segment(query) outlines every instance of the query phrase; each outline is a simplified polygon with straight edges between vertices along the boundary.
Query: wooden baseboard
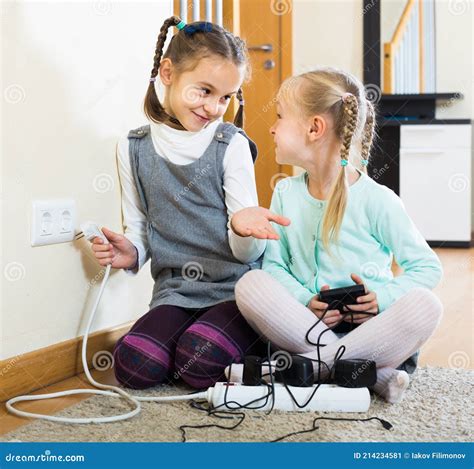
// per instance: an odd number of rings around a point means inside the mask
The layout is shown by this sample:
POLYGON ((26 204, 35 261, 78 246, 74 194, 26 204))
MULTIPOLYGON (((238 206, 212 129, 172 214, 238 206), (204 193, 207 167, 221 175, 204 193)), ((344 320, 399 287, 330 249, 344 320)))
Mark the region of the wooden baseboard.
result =
MULTIPOLYGON (((0 361, 0 401, 2 402, 18 395, 23 395, 69 378, 83 372, 81 353, 83 336, 72 339, 37 350, 0 361)), ((92 358, 97 352, 104 351, 111 352, 117 340, 131 329, 132 322, 114 328, 96 332, 89 336, 87 346, 87 364, 92 369, 92 358)))

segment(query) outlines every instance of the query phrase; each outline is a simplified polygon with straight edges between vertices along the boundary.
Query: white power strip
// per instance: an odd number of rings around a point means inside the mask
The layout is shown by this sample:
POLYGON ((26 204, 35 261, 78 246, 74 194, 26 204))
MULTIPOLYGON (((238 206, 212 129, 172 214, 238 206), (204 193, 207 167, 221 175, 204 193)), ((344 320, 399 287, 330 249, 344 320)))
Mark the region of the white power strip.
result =
MULTIPOLYGON (((283 384, 274 383, 274 409, 286 411, 310 411, 339 412, 367 412, 370 406, 370 394, 368 388, 346 388, 330 384, 322 384, 305 408, 299 408, 294 402, 283 384)), ((273 397, 269 396, 268 400, 265 399, 271 389, 267 386, 247 386, 236 383, 223 383, 219 382, 207 390, 207 399, 213 408, 237 410, 244 405, 247 409, 264 410, 271 410, 273 397), (253 400, 257 401, 249 405, 253 400)), ((288 387, 298 403, 302 405, 307 402, 316 387, 296 387, 290 386, 288 387)))

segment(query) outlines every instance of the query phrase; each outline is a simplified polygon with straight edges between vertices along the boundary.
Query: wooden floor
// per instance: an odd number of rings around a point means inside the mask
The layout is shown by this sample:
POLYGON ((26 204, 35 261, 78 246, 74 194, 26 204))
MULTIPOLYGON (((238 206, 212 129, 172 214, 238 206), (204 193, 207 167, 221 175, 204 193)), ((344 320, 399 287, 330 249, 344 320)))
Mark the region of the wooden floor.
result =
MULTIPOLYGON (((473 287, 474 271, 473 267, 474 249, 436 249, 444 267, 444 278, 440 285, 435 289, 435 293, 441 298, 445 309, 444 316, 438 329, 424 346, 419 358, 419 366, 459 367, 473 369, 473 340, 472 336, 473 324, 473 287)), ((91 395, 71 396, 48 400, 22 403, 17 405, 19 409, 36 413, 53 414, 86 398, 91 395)), ((38 394, 56 392, 76 388, 91 388, 84 374, 82 374, 31 393, 38 394)), ((30 420, 13 416, 7 412, 3 403, 0 409, 0 434, 4 434, 30 422, 30 420)), ((92 376, 98 381, 105 384, 117 384, 111 370, 105 371, 92 370, 92 376)))

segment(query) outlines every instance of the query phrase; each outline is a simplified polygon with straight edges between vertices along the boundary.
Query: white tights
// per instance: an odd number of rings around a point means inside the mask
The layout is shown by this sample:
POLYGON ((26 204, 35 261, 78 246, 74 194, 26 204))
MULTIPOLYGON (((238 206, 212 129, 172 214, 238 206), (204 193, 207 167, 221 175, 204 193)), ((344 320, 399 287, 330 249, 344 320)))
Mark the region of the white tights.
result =
MULTIPOLYGON (((417 287, 411 290, 383 312, 367 321, 340 339, 333 331, 324 332, 320 341, 326 347, 320 347, 320 359, 331 368, 334 363, 335 354, 342 344, 346 347, 342 358, 359 358, 375 360, 377 368, 377 382, 372 389, 391 403, 400 401, 409 382, 408 374, 396 368, 421 347, 433 333, 441 320, 443 308, 438 298, 428 289, 417 287)), ((299 302, 276 280, 269 274, 261 270, 252 270, 243 276, 236 285, 236 301, 241 312, 248 322, 254 329, 278 348, 317 360, 317 347, 306 342, 305 335, 318 319, 313 312, 299 302)), ((328 327, 321 321, 309 335, 310 341, 316 343, 319 334, 328 327)), ((321 376, 325 376, 326 367, 322 365, 321 376)))

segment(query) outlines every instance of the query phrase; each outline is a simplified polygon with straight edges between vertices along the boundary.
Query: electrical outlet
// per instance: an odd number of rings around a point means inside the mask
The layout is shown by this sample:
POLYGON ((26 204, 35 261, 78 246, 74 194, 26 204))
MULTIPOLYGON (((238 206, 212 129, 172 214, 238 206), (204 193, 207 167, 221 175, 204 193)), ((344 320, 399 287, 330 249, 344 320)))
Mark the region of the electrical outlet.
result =
POLYGON ((37 246, 67 242, 73 241, 75 235, 76 217, 76 212, 75 201, 72 199, 57 199, 53 200, 37 200, 32 203, 31 246, 37 246))

